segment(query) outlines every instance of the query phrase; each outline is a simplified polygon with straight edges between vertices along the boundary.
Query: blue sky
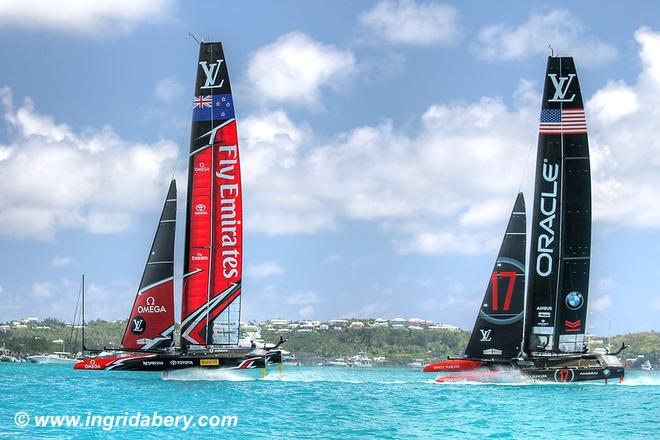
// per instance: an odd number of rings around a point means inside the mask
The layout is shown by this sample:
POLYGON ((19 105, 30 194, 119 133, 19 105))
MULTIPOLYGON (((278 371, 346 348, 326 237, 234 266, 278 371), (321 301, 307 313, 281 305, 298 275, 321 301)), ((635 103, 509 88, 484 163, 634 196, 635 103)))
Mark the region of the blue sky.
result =
POLYGON ((538 110, 548 42, 561 54, 575 56, 587 109, 592 155, 594 217, 590 328, 600 334, 658 329, 659 293, 655 277, 660 242, 660 143, 656 132, 660 109, 660 7, 650 1, 629 9, 625 3, 579 2, 470 2, 384 1, 189 2, 142 0, 106 2, 69 0, 37 8, 24 1, 0 5, 0 182, 0 321, 31 316, 71 319, 81 272, 88 277, 90 317, 117 319, 127 317, 171 174, 179 176, 179 194, 185 194, 185 160, 197 47, 187 33, 223 42, 233 86, 241 146, 246 220, 244 318, 330 319, 340 317, 420 317, 471 328, 516 191, 521 187, 530 201, 538 110))

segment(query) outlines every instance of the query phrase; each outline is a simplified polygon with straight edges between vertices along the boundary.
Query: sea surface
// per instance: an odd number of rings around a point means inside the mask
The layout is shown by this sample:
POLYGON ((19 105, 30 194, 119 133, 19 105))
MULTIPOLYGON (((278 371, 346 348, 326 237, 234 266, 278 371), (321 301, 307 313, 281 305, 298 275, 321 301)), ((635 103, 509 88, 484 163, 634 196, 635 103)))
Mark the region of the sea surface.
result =
POLYGON ((78 371, 66 366, 0 363, 0 438, 170 438, 174 437, 221 438, 315 438, 332 439, 389 438, 560 439, 660 439, 660 373, 628 371, 625 383, 539 384, 520 383, 480 384, 439 384, 434 382, 435 375, 402 368, 287 367, 281 377, 276 367, 271 369, 263 380, 258 372, 184 371, 163 378, 160 373, 78 371), (36 427, 36 417, 49 416, 79 416, 82 424, 96 415, 97 426, 36 427), (202 423, 219 423, 221 416, 236 416, 236 426, 201 427, 197 424, 200 416, 206 416, 202 423), (178 426, 139 426, 145 420, 158 424, 158 417, 180 417, 178 426), (191 422, 185 430, 183 416, 190 417, 191 422))

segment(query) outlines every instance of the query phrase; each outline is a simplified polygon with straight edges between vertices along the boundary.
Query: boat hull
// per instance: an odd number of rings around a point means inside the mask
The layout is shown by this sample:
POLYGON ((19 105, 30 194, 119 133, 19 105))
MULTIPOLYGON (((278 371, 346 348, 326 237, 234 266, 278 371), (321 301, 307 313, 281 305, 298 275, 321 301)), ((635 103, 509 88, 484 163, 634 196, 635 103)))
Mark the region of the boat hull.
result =
POLYGON ((615 368, 534 368, 506 370, 486 370, 482 369, 460 374, 455 374, 439 377, 435 381, 439 383, 473 382, 488 383, 512 382, 512 373, 518 375, 514 378, 521 381, 563 383, 580 382, 602 380, 606 381, 614 379, 623 382, 625 372, 623 368, 615 368))
POLYGON ((269 351, 264 353, 249 353, 241 355, 230 353, 181 354, 132 354, 113 357, 94 358, 81 361, 74 365, 74 369, 83 370, 107 370, 130 371, 169 371, 193 368, 212 369, 247 369, 264 368, 268 365, 282 363, 281 351, 269 351))
POLYGON ((33 355, 35 356, 30 356, 26 359, 31 363, 44 364, 71 365, 75 364, 80 361, 77 359, 57 357, 58 356, 40 355, 33 355))
MULTIPOLYGON (((479 360, 480 366, 465 373, 442 376, 436 379, 437 383, 466 381, 485 382, 529 381, 562 383, 563 382, 582 382, 586 381, 618 379, 622 382, 625 374, 625 367, 615 355, 586 354, 585 355, 575 356, 520 359, 513 359, 509 362, 486 360, 479 360)), ((446 360, 444 363, 457 362, 473 362, 478 360, 469 360, 446 360)))

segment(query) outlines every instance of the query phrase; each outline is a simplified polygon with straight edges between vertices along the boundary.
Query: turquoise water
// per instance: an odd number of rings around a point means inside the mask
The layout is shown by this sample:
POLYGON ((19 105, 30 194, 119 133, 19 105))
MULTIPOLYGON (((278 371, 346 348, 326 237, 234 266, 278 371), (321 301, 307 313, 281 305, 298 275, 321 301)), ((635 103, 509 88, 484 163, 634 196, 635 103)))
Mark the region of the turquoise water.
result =
POLYGON ((258 370, 244 374, 213 371, 179 372, 165 380, 157 373, 75 371, 63 366, 0 363, 0 438, 149 438, 176 437, 267 438, 525 438, 660 438, 660 374, 629 372, 625 384, 438 384, 433 382, 434 375, 400 368, 351 368, 291 367, 286 369, 282 380, 275 368, 261 381, 258 370), (233 427, 170 427, 143 427, 119 426, 106 430, 102 426, 58 428, 34 426, 35 416, 54 415, 106 416, 113 415, 136 418, 140 415, 181 416, 238 416, 237 426, 233 427), (31 417, 27 428, 16 427, 14 417, 21 410, 31 417))

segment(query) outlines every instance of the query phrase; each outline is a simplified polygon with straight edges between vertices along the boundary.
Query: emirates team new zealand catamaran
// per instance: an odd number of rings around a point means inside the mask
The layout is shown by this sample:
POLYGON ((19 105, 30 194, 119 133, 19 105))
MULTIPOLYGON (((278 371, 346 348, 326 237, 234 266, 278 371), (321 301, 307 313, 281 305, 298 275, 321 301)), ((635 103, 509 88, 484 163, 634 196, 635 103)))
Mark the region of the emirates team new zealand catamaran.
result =
POLYGON ((591 186, 586 117, 573 58, 552 56, 548 59, 539 129, 529 267, 528 272, 525 265, 526 233, 525 203, 521 192, 517 197, 495 265, 473 330, 464 357, 426 365, 424 372, 470 372, 440 377, 436 381, 443 382, 463 380, 492 381, 511 368, 532 380, 566 382, 619 378, 623 382, 624 368, 616 353, 608 354, 589 352, 585 339, 588 298, 591 243, 591 186), (526 307, 524 291, 526 272, 527 280, 526 307))
POLYGON ((177 194, 175 180, 171 182, 149 256, 122 341, 122 348, 126 353, 108 357, 98 357, 78 362, 74 369, 163 371, 195 367, 242 369, 263 368, 272 363, 281 364, 281 354, 276 345, 269 349, 239 348, 242 266, 242 197, 239 152, 235 114, 226 63, 221 43, 201 43, 193 103, 192 128, 189 164, 180 346, 174 348, 174 253, 177 194))

